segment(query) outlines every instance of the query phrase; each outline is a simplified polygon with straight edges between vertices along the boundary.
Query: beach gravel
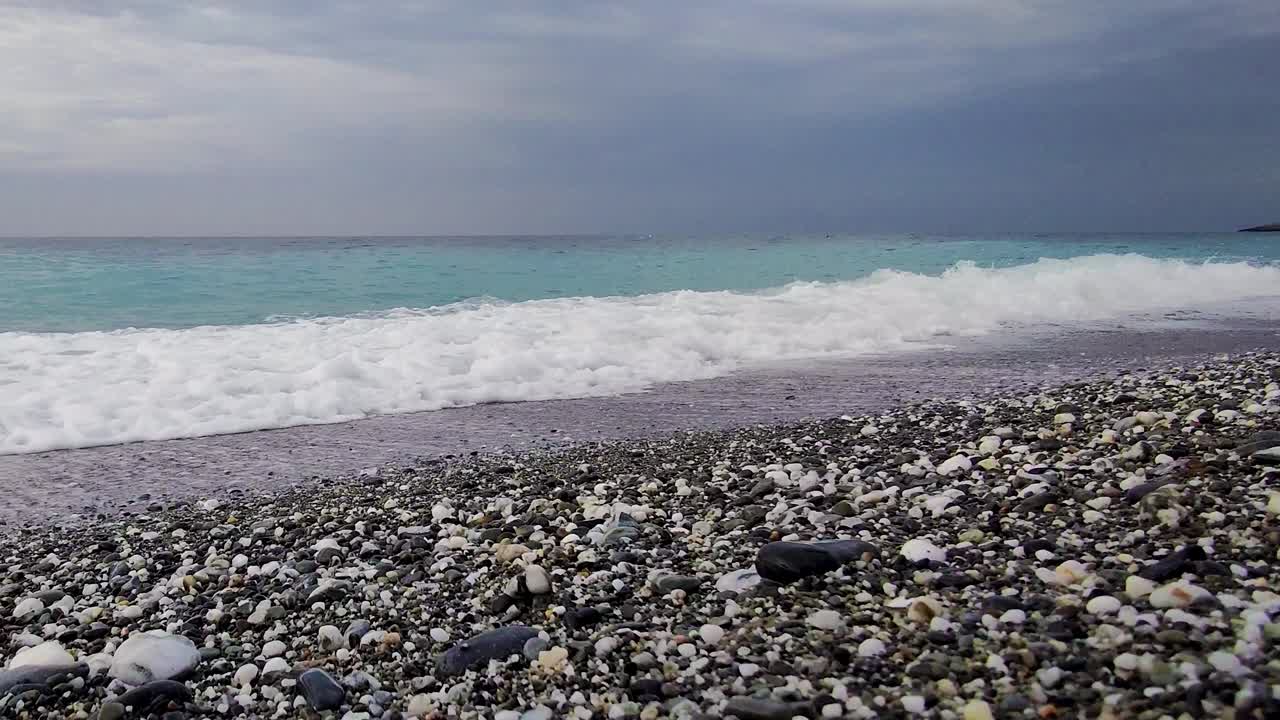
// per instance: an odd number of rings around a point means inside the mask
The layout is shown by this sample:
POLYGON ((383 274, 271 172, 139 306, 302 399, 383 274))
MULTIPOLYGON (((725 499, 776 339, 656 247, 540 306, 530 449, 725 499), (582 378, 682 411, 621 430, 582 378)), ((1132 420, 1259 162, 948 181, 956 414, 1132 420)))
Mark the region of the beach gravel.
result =
POLYGON ((100 518, 83 526, 14 529, 0 540, 0 718, 240 717, 581 719, 598 718, 1089 718, 1280 717, 1280 356, 1260 351, 1027 392, 920 402, 870 416, 575 446, 543 452, 457 457, 315 482, 266 497, 216 497, 100 518))

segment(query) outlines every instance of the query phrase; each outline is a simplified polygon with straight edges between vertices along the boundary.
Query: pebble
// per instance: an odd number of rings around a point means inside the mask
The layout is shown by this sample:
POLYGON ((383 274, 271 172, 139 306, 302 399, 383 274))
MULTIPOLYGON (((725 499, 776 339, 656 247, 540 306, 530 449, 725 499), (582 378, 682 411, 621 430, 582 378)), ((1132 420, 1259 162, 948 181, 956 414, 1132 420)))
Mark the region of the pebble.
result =
POLYGON ((833 610, 819 610, 809 615, 806 621, 809 626, 822 630, 833 630, 843 625, 844 623, 842 616, 837 612, 833 610))
POLYGON ((980 700, 973 700, 965 704, 962 713, 963 720, 994 720, 994 716, 990 706, 987 702, 980 700))
POLYGON ((942 463, 937 468, 937 472, 941 475, 947 476, 972 469, 972 463, 970 458, 964 455, 955 455, 942 463))
POLYGON ((713 645, 719 644, 725 635, 725 630, 719 626, 711 624, 704 624, 699 629, 699 637, 708 644, 713 645))
POLYGON ((548 572, 540 566, 536 565, 531 565, 525 568, 525 585, 529 593, 536 595, 540 595, 550 593, 552 586, 551 578, 548 572))
POLYGON ((193 699, 193 692, 183 683, 171 680, 153 680, 127 691, 118 698, 118 702, 125 707, 132 707, 135 712, 144 712, 148 709, 172 703, 182 704, 193 699))
POLYGON ((772 542, 765 545, 758 551, 755 564, 756 570, 762 578, 780 584, 789 584, 836 570, 845 564, 875 552, 875 548, 868 543, 855 540, 832 541, 804 543, 786 541, 772 542))
POLYGON ((241 666, 234 674, 233 679, 235 684, 244 687, 249 686, 257 677, 259 673, 259 668, 254 664, 249 663, 241 666))
POLYGON ((754 568, 743 568, 722 575, 717 581, 715 587, 718 592, 725 592, 740 593, 748 591, 757 586, 761 582, 762 578, 754 568))
POLYGON ((192 641, 185 636, 175 635, 162 631, 153 631, 129 636, 115 651, 109 675, 129 685, 141 685, 155 681, 170 680, 191 672, 200 662, 201 658, 192 641))
POLYGON ((725 716, 737 717, 741 720, 791 720, 796 711, 788 704, 776 701, 739 696, 730 699, 726 705, 723 712, 725 716))
POLYGON ((886 647, 884 642, 876 638, 868 638, 860 643, 857 649, 857 654, 861 657, 877 657, 883 655, 886 651, 886 647))
POLYGON ((38 598, 30 597, 19 602, 11 613, 13 618, 20 621, 24 621, 37 616, 44 611, 45 607, 44 603, 38 598))
POLYGON ((320 627, 318 634, 318 646, 322 652, 332 652, 347 646, 346 638, 340 630, 334 625, 325 625, 320 627))
POLYGON ((302 694, 311 708, 317 711, 336 710, 342 706, 346 696, 346 692, 332 676, 322 669, 314 668, 302 673, 298 678, 298 686, 302 694))
POLYGON ((1200 587, 1184 582, 1177 582, 1159 587, 1152 591, 1147 599, 1154 608, 1185 608, 1190 606, 1199 599, 1212 597, 1212 594, 1200 587))
POLYGON ((472 667, 486 664, 491 660, 504 660, 512 655, 522 654, 526 641, 537 636, 539 631, 523 626, 507 626, 494 629, 473 637, 456 645, 441 656, 438 662, 440 669, 447 675, 457 675, 472 667))
POLYGON ((76 661, 60 642, 50 640, 31 647, 20 648, 14 655, 7 665, 8 669, 14 670, 26 667, 66 667, 75 665, 76 661))
POLYGON ((1122 603, 1117 599, 1111 596, 1102 595, 1091 598, 1086 605, 1086 611, 1094 615, 1108 615, 1116 613, 1122 607, 1122 603))
POLYGON ((0 678, 0 714, 86 720, 98 712, 123 714, 122 696, 148 704, 141 716, 291 717, 315 714, 328 718, 481 717, 510 720, 742 717, 814 718, 1169 717, 1265 716, 1280 624, 1275 608, 1280 472, 1254 457, 1280 420, 1280 355, 1257 353, 1194 367, 1195 380, 1157 370, 1008 395, 923 402, 856 418, 417 462, 308 484, 273 495, 229 494, 215 512, 170 500, 134 514, 104 512, 59 534, 6 527, 0 540, 0 629, 7 641, 0 678), (136 644, 158 632, 188 669, 167 680, 120 677, 136 644), (45 654, 58 668, 27 664, 45 654))
POLYGON ((935 545, 928 538, 913 538, 902 545, 900 554, 912 563, 918 563, 926 561, 941 563, 946 561, 946 550, 935 545))

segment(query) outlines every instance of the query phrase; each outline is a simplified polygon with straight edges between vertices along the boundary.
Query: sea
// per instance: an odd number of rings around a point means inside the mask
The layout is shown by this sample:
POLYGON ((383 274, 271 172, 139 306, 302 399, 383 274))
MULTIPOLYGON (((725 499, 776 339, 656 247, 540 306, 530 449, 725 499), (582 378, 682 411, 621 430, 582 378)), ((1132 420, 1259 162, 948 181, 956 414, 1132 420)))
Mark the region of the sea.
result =
POLYGON ((965 236, 831 234, 696 236, 165 238, 0 238, 0 456, 334 423, 487 404, 628 395, 669 384, 718 378, 775 367, 941 348, 971 338, 1034 332, 1037 328, 1141 325, 1232 303, 1280 298, 1280 241, 1262 234, 999 235, 965 236))

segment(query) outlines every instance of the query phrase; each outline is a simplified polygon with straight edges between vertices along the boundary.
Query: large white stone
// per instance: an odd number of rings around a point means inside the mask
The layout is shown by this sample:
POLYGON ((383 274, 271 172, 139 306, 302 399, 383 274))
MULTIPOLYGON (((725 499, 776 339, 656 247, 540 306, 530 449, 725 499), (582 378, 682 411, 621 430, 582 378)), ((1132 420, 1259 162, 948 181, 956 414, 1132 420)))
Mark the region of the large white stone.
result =
POLYGON ((58 641, 47 641, 32 647, 25 647, 19 650, 8 664, 8 669, 15 669, 27 666, 72 666, 76 664, 75 660, 58 641))
POLYGON ((190 671, 200 662, 200 656, 192 641, 184 636, 158 631, 132 635, 119 646, 115 652, 109 676, 131 685, 140 685, 157 680, 171 679, 190 671))
POLYGON ((882 641, 876 638, 869 638, 861 642, 856 653, 861 657, 874 657, 882 655, 886 652, 886 646, 882 641))
POLYGON ((956 472, 969 470, 972 466, 971 460, 966 456, 962 454, 958 454, 940 464, 937 468, 937 472, 941 475, 950 475, 956 472))
POLYGON ((806 621, 808 625, 823 630, 834 630, 843 625, 843 619, 837 611, 826 609, 828 610, 818 610, 809 615, 806 621))
POLYGON ((946 550, 935 545, 929 540, 925 538, 914 538, 905 542, 901 549, 901 555, 911 562, 915 563, 927 560, 934 562, 944 562, 946 558, 946 550))
POLYGON ((26 598, 17 604, 12 613, 12 617, 19 621, 24 621, 41 613, 45 608, 44 602, 37 598, 26 598))
POLYGON ((545 569, 538 565, 530 565, 525 570, 525 581, 527 590, 532 594, 537 595, 546 594, 550 592, 552 588, 552 582, 549 574, 545 569))
POLYGON ((716 583, 716 589, 720 592, 728 592, 741 593, 754 587, 761 582, 761 578, 754 568, 744 568, 729 572, 719 578, 716 583))

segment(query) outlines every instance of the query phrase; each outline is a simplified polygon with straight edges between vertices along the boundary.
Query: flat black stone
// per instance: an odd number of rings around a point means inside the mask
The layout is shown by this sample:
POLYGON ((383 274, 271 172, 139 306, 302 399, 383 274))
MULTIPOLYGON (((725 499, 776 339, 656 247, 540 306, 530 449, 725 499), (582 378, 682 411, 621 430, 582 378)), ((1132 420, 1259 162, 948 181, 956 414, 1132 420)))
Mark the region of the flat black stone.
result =
POLYGON ((133 707, 135 714, 151 712, 171 702, 178 703, 185 703, 193 698, 193 693, 185 684, 171 680, 158 680, 136 687, 117 698, 117 702, 127 707, 133 707))
POLYGON ((346 692, 338 682, 324 670, 318 668, 314 668, 304 672, 298 678, 298 684, 304 697, 312 708, 317 711, 335 710, 341 707, 346 697, 346 692))
POLYGON ((642 678, 632 683, 630 687, 630 693, 633 699, 638 700, 657 700, 662 698, 662 681, 650 678, 642 678))
POLYGON ((603 615, 595 607, 583 607, 569 610, 565 613, 563 621, 566 627, 573 630, 592 626, 602 621, 603 615))
POLYGON ((1156 562, 1145 566, 1138 571, 1137 576, 1156 582, 1164 582, 1180 576, 1188 569, 1191 562, 1204 560, 1206 555, 1202 547, 1198 545, 1191 545, 1168 554, 1156 562))
POLYGON ((438 660, 439 669, 447 675, 460 674, 470 668, 485 665, 492 659, 502 660, 522 653, 525 642, 538 635, 538 631, 530 627, 517 625, 497 628, 480 634, 458 644, 440 656, 438 660))
POLYGON ((1140 484, 1131 488, 1125 492, 1125 497, 1128 502, 1132 503, 1136 503, 1152 492, 1164 486, 1173 482, 1173 479, 1164 479, 1162 480, 1152 481, 1140 484))
POLYGON ((806 543, 782 541, 768 543, 758 551, 755 566, 761 577, 779 584, 788 584, 835 570, 847 562, 855 560, 867 553, 875 554, 879 551, 871 544, 856 540, 839 540, 806 543))
POLYGON ((739 696, 730 699, 724 709, 724 715, 737 717, 741 720, 790 720, 797 711, 797 708, 789 704, 776 701, 739 696))
POLYGON ((1042 510, 1048 505, 1054 502, 1059 498, 1055 491, 1047 491, 1028 498, 1017 504, 1011 511, 1015 513, 1023 513, 1036 512, 1042 510))
POLYGON ((7 694, 10 690, 18 686, 34 685, 43 686, 49 683, 52 679, 67 675, 87 675, 88 669, 84 664, 76 665, 42 666, 26 666, 15 669, 0 671, 0 696, 7 694))

